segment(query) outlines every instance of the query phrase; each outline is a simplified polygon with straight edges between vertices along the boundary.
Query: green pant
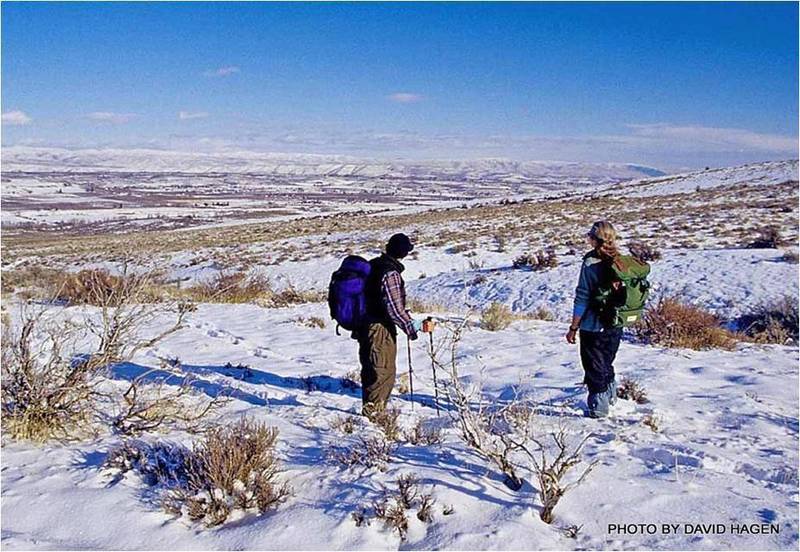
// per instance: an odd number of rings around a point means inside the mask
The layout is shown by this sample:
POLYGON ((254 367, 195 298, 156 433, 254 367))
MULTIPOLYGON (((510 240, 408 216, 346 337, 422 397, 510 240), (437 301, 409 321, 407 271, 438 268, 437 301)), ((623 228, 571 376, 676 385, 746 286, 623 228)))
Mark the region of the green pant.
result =
POLYGON ((397 340, 395 328, 384 323, 372 323, 359 332, 358 338, 359 344, 359 356, 361 367, 362 400, 365 413, 372 411, 381 410, 385 407, 395 383, 396 371, 397 340))

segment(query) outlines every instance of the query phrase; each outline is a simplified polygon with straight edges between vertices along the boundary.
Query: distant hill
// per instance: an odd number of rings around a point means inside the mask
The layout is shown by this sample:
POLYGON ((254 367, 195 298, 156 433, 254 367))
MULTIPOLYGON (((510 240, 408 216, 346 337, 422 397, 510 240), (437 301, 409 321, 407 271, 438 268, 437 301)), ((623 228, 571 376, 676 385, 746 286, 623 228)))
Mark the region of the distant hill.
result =
POLYGON ((578 183, 610 183, 650 176, 664 175, 663 171, 650 167, 620 163, 580 163, 547 161, 519 162, 506 159, 482 159, 466 161, 432 161, 428 162, 363 160, 345 156, 241 152, 221 153, 216 154, 142 149, 83 149, 79 150, 15 146, 2 149, 4 171, 126 172, 237 173, 254 173, 287 176, 344 176, 373 178, 380 177, 460 180, 487 180, 508 182, 538 180, 574 180, 578 183))
POLYGON ((604 191, 618 193, 623 189, 626 196, 636 196, 640 197, 681 193, 690 193, 700 189, 704 189, 741 184, 750 185, 763 185, 778 184, 788 181, 798 181, 798 160, 786 160, 756 163, 739 166, 703 170, 680 174, 635 180, 611 186, 604 191))

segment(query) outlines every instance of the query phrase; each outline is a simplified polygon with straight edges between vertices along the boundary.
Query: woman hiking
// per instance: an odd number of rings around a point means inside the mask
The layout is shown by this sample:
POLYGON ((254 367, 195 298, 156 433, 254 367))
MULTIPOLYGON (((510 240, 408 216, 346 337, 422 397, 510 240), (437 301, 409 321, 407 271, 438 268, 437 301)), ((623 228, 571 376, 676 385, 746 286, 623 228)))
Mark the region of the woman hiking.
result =
POLYGON ((585 373, 584 382, 588 388, 588 416, 594 418, 604 417, 608 415, 610 406, 616 402, 616 384, 613 364, 618 350, 623 329, 604 322, 605 318, 592 301, 601 286, 618 286, 619 282, 612 282, 612 273, 611 266, 620 256, 616 244, 617 234, 612 224, 606 221, 598 221, 593 224, 587 236, 593 250, 584 255, 574 301, 572 322, 566 336, 567 343, 575 344, 578 331, 579 333, 581 363, 585 373))

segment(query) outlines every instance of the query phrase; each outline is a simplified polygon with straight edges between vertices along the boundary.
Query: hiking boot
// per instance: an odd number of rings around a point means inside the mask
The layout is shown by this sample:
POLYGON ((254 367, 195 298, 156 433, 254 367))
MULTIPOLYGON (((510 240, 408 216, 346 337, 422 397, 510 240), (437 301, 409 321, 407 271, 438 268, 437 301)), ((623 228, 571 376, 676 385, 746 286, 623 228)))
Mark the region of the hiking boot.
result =
POLYGON ((588 416, 592 418, 600 418, 608 416, 609 412, 609 396, 608 391, 598 393, 589 393, 587 400, 588 412, 588 416))
POLYGON ((609 385, 608 389, 609 399, 609 404, 612 406, 616 404, 618 400, 617 393, 617 383, 615 378, 609 385))

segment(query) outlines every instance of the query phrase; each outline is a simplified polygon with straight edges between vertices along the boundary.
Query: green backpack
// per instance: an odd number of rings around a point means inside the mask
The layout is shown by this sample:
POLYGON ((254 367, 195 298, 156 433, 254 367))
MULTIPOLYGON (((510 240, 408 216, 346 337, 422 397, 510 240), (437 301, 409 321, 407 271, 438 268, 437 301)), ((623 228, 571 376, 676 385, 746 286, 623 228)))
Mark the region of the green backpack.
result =
POLYGON ((601 322, 606 328, 616 328, 629 327, 641 319, 642 313, 649 294, 650 284, 647 279, 650 272, 650 267, 647 263, 629 255, 621 255, 612 262, 603 261, 607 268, 607 273, 592 301, 601 322))

